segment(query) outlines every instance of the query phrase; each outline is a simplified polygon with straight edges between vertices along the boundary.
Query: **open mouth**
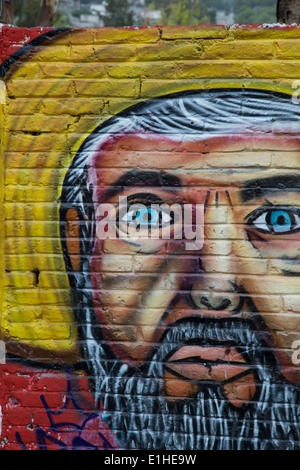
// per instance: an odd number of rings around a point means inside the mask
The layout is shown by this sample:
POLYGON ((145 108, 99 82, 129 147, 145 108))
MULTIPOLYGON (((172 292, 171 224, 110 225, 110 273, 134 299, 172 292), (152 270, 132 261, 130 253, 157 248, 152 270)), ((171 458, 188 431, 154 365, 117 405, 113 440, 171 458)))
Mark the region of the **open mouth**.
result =
POLYGON ((225 396, 235 407, 239 407, 253 399, 256 391, 256 379, 254 366, 247 361, 237 349, 237 347, 231 344, 219 342, 215 344, 197 344, 197 339, 184 344, 169 355, 164 363, 166 390, 167 395, 180 398, 190 396, 207 386, 218 385, 222 387, 225 396))
POLYGON ((226 345, 210 346, 189 345, 185 345, 178 349, 172 354, 168 358, 165 364, 165 368, 170 372, 180 378, 196 382, 203 381, 210 381, 226 383, 234 378, 237 379, 252 371, 252 367, 242 356, 235 347, 226 345))

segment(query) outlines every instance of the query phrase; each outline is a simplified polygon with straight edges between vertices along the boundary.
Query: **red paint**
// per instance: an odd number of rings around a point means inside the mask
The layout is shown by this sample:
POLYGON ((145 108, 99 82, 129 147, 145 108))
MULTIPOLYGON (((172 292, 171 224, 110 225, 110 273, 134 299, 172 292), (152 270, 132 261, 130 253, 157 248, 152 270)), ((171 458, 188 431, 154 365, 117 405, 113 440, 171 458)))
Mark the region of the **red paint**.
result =
POLYGON ((39 27, 28 29, 30 28, 18 28, 4 25, 0 30, 0 63, 2 63, 7 59, 15 52, 22 47, 37 37, 54 28, 45 28, 39 27))
POLYGON ((68 406, 64 409, 68 399, 68 379, 67 372, 26 366, 19 363, 0 365, 0 378, 1 382, 0 395, 0 402, 2 413, 2 431, 0 439, 0 450, 21 450, 20 437, 24 447, 28 450, 38 450, 42 447, 39 438, 39 432, 43 437, 48 450, 60 449, 64 445, 71 451, 79 436, 84 441, 95 446, 100 450, 105 447, 103 437, 115 449, 120 447, 98 410, 93 410, 93 396, 89 386, 87 377, 83 372, 72 374, 72 395, 75 399, 73 404, 69 399, 68 406), (63 409, 62 413, 50 416, 54 423, 54 427, 50 425, 50 420, 44 405, 45 401, 52 412, 58 412, 63 409), (82 431, 78 429, 83 424, 87 417, 91 418, 87 422, 82 431), (69 423, 62 427, 60 423, 69 423), (55 431, 55 425, 60 432, 55 431), (96 415, 93 419, 93 412, 96 415))

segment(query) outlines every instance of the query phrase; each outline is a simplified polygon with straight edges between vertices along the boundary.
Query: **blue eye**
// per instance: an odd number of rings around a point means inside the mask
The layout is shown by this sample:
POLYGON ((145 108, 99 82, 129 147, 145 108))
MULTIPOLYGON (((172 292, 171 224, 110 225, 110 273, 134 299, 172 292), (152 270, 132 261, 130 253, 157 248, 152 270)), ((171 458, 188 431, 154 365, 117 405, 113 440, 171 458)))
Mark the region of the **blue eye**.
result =
POLYGON ((263 208, 259 209, 259 212, 255 211, 249 219, 248 223, 253 226, 257 229, 261 231, 276 234, 282 234, 287 233, 298 230, 300 227, 300 218, 298 212, 295 208, 288 208, 286 209, 273 207, 275 208, 263 208))
POLYGON ((128 225, 132 224, 140 226, 140 228, 146 229, 164 227, 165 225, 172 224, 173 220, 170 214, 162 210, 156 209, 152 207, 148 207, 140 208, 136 210, 133 205, 133 208, 129 207, 127 212, 120 222, 126 223, 128 225))
POLYGON ((286 211, 280 210, 272 210, 274 211, 270 211, 270 212, 266 218, 269 226, 273 229, 273 231, 277 233, 279 232, 281 233, 292 230, 293 227, 295 223, 295 219, 294 214, 291 214, 286 211))
POLYGON ((150 208, 146 208, 144 209, 138 210, 136 214, 135 221, 142 226, 149 225, 157 224, 159 217, 158 211, 150 208))

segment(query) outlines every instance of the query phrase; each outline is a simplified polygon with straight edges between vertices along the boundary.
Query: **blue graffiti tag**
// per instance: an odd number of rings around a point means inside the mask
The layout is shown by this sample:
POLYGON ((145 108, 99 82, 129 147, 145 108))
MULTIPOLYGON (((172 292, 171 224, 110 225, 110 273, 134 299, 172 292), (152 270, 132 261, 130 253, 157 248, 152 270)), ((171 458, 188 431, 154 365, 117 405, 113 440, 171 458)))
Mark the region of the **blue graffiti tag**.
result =
MULTIPOLYGON (((57 411, 52 410, 49 406, 44 395, 40 395, 40 398, 49 421, 50 427, 48 432, 44 430, 38 425, 35 428, 36 439, 38 447, 38 450, 48 450, 48 446, 50 443, 58 446, 60 450, 114 450, 114 448, 104 435, 100 431, 96 431, 99 438, 99 445, 91 444, 93 443, 87 441, 82 435, 85 430, 87 430, 87 426, 92 420, 100 418, 100 413, 92 413, 84 410, 78 405, 71 388, 71 375, 69 370, 67 370, 67 390, 65 403, 62 408, 57 411), (84 418, 81 424, 74 423, 74 422, 63 421, 56 423, 54 421, 54 416, 62 415, 68 407, 71 403, 74 407, 84 418), (51 435, 50 432, 57 433, 68 433, 73 432, 77 433, 73 438, 71 448, 62 440, 51 435)), ((18 443, 22 450, 28 450, 22 439, 20 434, 17 431, 15 435, 18 443)))

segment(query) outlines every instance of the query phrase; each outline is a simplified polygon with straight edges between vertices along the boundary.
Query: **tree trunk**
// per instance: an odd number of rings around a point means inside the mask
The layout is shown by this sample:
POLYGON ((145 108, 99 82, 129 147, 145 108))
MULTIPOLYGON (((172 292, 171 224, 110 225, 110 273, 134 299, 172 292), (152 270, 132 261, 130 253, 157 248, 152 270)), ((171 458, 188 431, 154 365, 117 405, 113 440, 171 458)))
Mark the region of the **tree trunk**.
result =
POLYGON ((300 0, 277 0, 277 20, 279 23, 290 24, 295 24, 293 23, 299 24, 300 22, 300 0))
POLYGON ((46 27, 50 27, 53 25, 53 21, 54 15, 56 11, 58 3, 59 0, 42 0, 41 3, 39 12, 37 17, 36 26, 46 27))
MULTIPOLYGON (((2 0, 2 7, 0 13, 0 23, 13 25, 14 21, 14 0, 2 0)), ((0 7, 1 5, 1 0, 0 1, 0 7)))

